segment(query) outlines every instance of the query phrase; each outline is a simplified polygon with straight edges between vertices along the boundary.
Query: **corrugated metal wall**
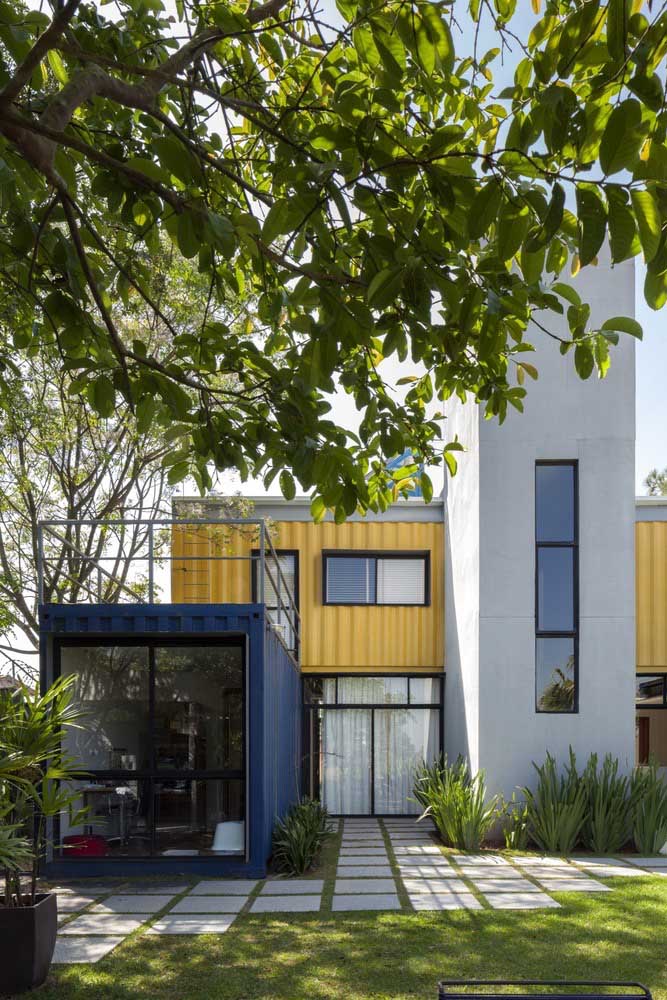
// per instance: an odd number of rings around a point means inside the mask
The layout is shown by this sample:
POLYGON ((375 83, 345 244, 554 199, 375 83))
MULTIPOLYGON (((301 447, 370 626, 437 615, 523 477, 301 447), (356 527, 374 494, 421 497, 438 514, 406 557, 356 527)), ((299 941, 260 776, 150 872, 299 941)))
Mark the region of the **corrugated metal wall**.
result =
POLYGON ((291 804, 300 798, 301 765, 301 687, 299 671, 286 654, 273 629, 269 627, 266 632, 264 662, 264 757, 263 780, 264 785, 263 814, 263 856, 268 857, 270 853, 273 828, 276 818, 283 816, 291 804))
POLYGON ((636 605, 637 669, 642 670, 667 671, 667 522, 644 521, 636 523, 636 605))
MULTIPOLYGON (((272 538, 275 548, 299 550, 299 593, 302 622, 302 667, 304 671, 360 671, 443 670, 444 659, 443 524, 435 522, 349 522, 343 523, 276 522, 272 538), (322 549, 401 550, 428 550, 431 554, 431 603, 429 607, 338 606, 329 607, 322 605, 322 549)), ((188 562, 187 556, 221 553, 228 555, 249 554, 258 539, 250 533, 225 528, 226 538, 207 538, 205 530, 174 528, 174 555, 181 557, 173 565, 173 599, 177 601, 244 602, 251 598, 251 563, 243 561, 188 562)))

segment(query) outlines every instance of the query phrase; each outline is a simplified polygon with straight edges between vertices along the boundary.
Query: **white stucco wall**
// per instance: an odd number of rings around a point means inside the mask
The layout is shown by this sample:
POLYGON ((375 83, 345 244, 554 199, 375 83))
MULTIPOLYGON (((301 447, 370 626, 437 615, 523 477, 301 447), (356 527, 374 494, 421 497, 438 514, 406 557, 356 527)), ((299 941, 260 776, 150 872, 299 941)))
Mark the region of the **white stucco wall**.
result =
MULTIPOLYGON (((471 450, 460 464, 460 475, 446 486, 447 553, 446 558, 446 728, 446 747, 450 756, 461 750, 468 753, 472 765, 486 768, 489 789, 509 795, 517 785, 533 782, 532 760, 543 761, 547 749, 563 760, 571 743, 582 762, 591 751, 610 752, 628 769, 634 758, 634 422, 635 400, 634 340, 626 335, 613 351, 612 369, 606 379, 579 380, 570 357, 562 357, 554 340, 535 332, 536 354, 529 358, 541 372, 538 382, 529 384, 524 414, 511 413, 503 425, 482 419, 481 411, 470 404, 453 406, 450 426, 471 450), (537 459, 577 459, 579 464, 579 712, 573 716, 535 713, 535 595, 534 468, 537 459), (461 741, 461 722, 455 718, 462 708, 468 745, 461 741), (475 599, 479 617, 477 636, 472 623, 475 599)), ((575 282, 598 323, 613 315, 634 315, 634 267, 630 264, 589 268, 575 282)), ((551 331, 567 335, 565 322, 547 320, 551 331)))

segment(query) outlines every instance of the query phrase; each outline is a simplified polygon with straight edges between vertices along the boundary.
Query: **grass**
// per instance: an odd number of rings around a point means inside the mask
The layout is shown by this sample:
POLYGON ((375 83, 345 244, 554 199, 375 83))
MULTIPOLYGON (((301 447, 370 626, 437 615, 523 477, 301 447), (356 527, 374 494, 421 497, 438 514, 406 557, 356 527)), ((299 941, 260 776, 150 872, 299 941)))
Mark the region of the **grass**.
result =
MULTIPOLYGON (((39 992, 39 1000, 87 1000, 99 996, 109 1000, 330 1000, 436 1000, 439 978, 509 978, 639 980, 648 986, 656 1000, 667 1000, 667 877, 605 879, 614 892, 594 894, 572 893, 554 894, 563 908, 556 910, 514 911, 451 911, 439 913, 345 913, 240 915, 225 936, 155 937, 136 932, 97 965, 54 966, 47 983, 39 992)), ((313 876, 327 879, 322 907, 329 908, 340 833, 331 839, 313 876)))

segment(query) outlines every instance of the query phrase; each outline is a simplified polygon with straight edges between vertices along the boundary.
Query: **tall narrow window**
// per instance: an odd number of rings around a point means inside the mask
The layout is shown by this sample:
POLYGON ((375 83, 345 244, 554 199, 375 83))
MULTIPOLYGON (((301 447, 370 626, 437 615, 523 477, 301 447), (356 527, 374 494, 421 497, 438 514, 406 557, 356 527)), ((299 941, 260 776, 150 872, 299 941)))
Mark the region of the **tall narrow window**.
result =
POLYGON ((536 467, 535 494, 536 506, 536 711, 550 713, 572 713, 578 711, 578 545, 577 464, 572 462, 537 462, 536 467))

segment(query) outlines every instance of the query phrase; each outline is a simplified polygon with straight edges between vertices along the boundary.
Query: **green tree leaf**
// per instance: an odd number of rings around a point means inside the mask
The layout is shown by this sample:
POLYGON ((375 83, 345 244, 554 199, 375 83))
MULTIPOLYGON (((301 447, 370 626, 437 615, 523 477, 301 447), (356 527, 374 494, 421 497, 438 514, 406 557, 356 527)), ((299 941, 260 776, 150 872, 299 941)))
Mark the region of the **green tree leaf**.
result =
POLYGON ((605 204, 598 189, 594 187, 585 187, 579 184, 576 189, 577 212, 579 223, 579 255, 581 266, 585 266, 595 259, 604 241, 607 224, 607 213, 605 204))
POLYGON ((632 206, 634 210, 641 244, 645 259, 648 263, 654 258, 660 245, 662 222, 657 202, 649 190, 639 191, 632 190, 631 195, 632 206))
POLYGON ((603 172, 608 175, 617 173, 624 169, 632 170, 638 161, 641 146, 643 142, 643 134, 641 130, 641 106, 636 99, 627 99, 614 108, 607 122, 600 144, 600 162, 603 172))

